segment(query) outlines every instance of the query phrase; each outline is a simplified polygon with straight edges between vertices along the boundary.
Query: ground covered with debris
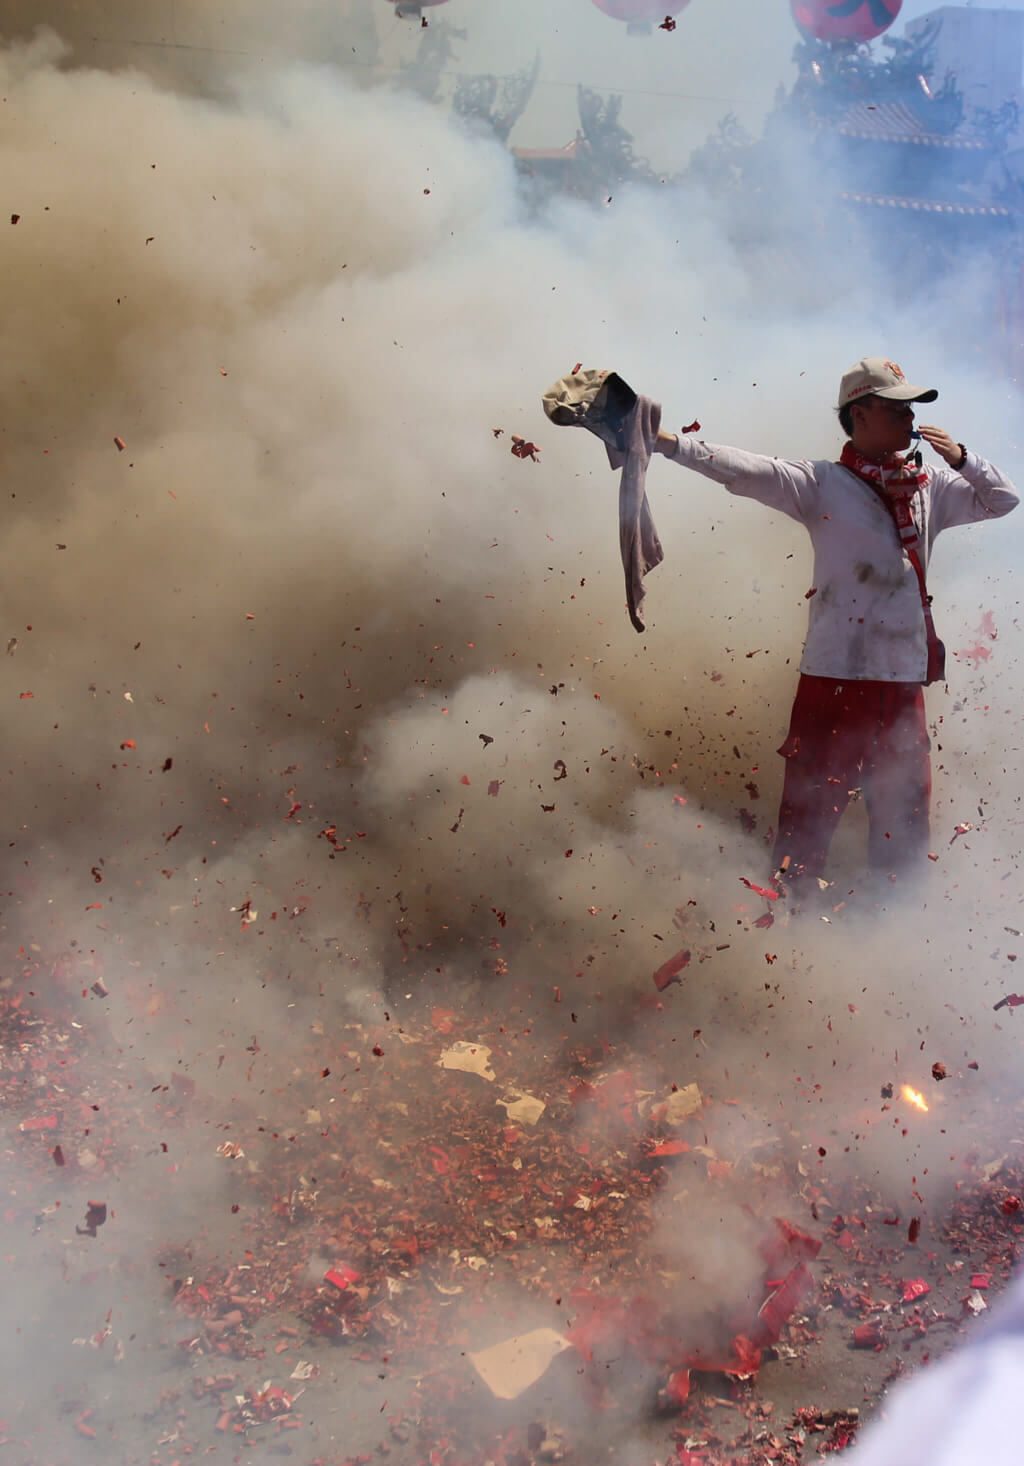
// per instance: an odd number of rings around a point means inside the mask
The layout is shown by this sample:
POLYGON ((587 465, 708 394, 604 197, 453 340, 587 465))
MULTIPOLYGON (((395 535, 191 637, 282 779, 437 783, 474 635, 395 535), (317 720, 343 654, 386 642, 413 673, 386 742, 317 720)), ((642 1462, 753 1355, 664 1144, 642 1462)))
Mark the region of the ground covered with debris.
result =
MULTIPOLYGON (((162 1072, 110 1047, 104 982, 74 990, 67 966, 49 977, 3 985, 0 1109, 11 1184, 3 1206, 4 1264, 19 1304, 9 1324, 2 1434, 7 1460, 27 1465, 96 1459, 178 1466, 185 1457, 408 1466, 519 1466, 548 1461, 613 1461, 635 1466, 801 1463, 847 1446, 891 1380, 951 1347, 1010 1277, 1024 1225, 1022 1157, 988 1151, 993 1095, 948 1104, 942 1126, 957 1125, 960 1180, 941 1208, 898 1210, 861 1176, 830 1177, 827 1152, 776 1111, 767 1125, 767 1093, 754 1077, 696 1081, 674 1058, 673 990, 642 999, 628 1026, 609 1014, 609 1037, 582 1029, 567 992, 507 980, 500 1007, 381 998, 372 1022, 335 1025, 297 1016, 285 1063, 272 1062, 273 1042, 254 1036, 246 1051, 248 1084, 229 1100, 191 1079, 172 1050, 162 1072)), ((901 1130, 934 1122, 924 1094, 881 1085, 875 1114, 901 1130)), ((934 1073, 935 1095, 956 1089, 958 1075, 934 1073)))

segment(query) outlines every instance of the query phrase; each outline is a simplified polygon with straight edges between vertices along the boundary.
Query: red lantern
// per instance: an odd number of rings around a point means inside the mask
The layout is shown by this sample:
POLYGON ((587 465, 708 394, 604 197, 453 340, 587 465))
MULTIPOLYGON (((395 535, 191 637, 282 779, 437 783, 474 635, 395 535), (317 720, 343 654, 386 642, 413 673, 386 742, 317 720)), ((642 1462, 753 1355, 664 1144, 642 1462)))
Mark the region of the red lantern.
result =
MULTIPOLYGON (((626 22, 628 35, 649 35, 655 24, 662 25, 684 10, 691 0, 592 0, 598 9, 613 19, 626 22)), ((674 28, 670 25, 665 25, 666 30, 674 28)))
POLYGON ((792 13, 798 27, 807 37, 829 42, 838 41, 866 42, 878 37, 894 23, 902 7, 902 0, 790 0, 792 13))
POLYGON ((426 7, 446 3, 446 0, 387 0, 394 8, 397 17, 401 18, 418 20, 422 19, 422 10, 426 7))

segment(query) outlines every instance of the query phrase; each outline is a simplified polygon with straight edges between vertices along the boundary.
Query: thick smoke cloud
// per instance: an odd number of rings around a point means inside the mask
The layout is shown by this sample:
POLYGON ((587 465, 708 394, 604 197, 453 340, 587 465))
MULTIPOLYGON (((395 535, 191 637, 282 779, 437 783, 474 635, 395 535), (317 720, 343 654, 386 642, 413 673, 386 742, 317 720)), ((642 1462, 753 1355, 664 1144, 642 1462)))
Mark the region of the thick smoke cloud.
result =
MULTIPOLYGON (((856 825, 844 836, 823 921, 750 929, 761 908, 739 881, 766 877, 783 737, 810 585, 810 559, 798 530, 659 461, 649 486, 668 561, 649 579, 649 632, 637 639, 624 614, 612 477, 595 442, 543 423, 539 391, 576 360, 612 366, 665 404, 670 424, 700 416, 707 437, 794 456, 832 456, 838 437, 827 404, 849 358, 883 349, 942 388, 940 421, 1013 472, 1019 455, 1008 389, 949 350, 949 303, 861 295, 861 260, 829 260, 802 286, 808 309, 763 261, 732 249, 711 202, 691 188, 624 192, 599 212, 563 202, 536 219, 522 207, 508 155, 397 89, 365 89, 338 70, 278 57, 234 70, 219 51, 216 100, 141 72, 68 68, 59 37, 42 33, 3 52, 5 228, 3 385, 5 656, 8 973, 62 999, 147 1081, 180 1070, 254 1123, 292 1079, 292 1048, 318 1024, 327 1066, 340 1024, 374 1019, 390 1001, 457 1001, 466 1017, 508 1000, 554 1035, 538 996, 564 987, 586 1041, 637 1023, 653 1089, 691 1080, 747 1098, 732 1144, 770 1142, 783 1116, 834 1169, 872 1175, 902 1198, 958 1173, 950 1134, 903 1134, 877 1111, 879 1083, 983 1058, 983 1084, 1010 1084, 1019 1066, 1010 1023, 994 1024, 990 1006, 1012 983, 1019 862, 1016 523, 939 546, 943 634, 960 655, 949 694, 932 690, 938 781, 931 883, 878 925, 842 923, 862 858, 856 825), (655 1019, 638 1004, 654 968, 684 941, 705 956, 655 1019), (540 443, 540 464, 509 455, 512 432, 540 443), (95 974, 112 990, 104 1004, 89 991, 95 974)), ((154 1198, 173 1232, 197 1199, 229 1195, 204 1133, 183 1134, 184 1182, 162 1182, 149 1154, 120 1183, 124 1266, 142 1274, 154 1198)), ((714 1278, 740 1273, 747 1233, 723 1233, 714 1278)), ((691 1234, 669 1219, 682 1259, 710 1219, 691 1197, 691 1234)), ((945 1104, 967 1114, 973 1074, 945 1104)))

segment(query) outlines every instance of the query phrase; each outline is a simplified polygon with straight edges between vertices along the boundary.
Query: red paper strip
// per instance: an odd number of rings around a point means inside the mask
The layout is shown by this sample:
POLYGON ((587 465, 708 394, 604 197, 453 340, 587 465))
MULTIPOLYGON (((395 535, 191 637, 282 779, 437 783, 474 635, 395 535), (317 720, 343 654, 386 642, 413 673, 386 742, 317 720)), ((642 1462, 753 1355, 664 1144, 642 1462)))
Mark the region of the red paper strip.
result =
POLYGON ((775 890, 758 885, 745 878, 741 877, 740 880, 750 890, 768 900, 775 901, 779 900, 779 892, 775 890))
POLYGON ((331 1268, 324 1274, 324 1281, 332 1284, 343 1292, 352 1283, 358 1280, 361 1275, 358 1271, 344 1264, 340 1264, 331 1268))
POLYGON ((677 953, 660 967, 653 975, 654 984, 658 990, 662 991, 674 981, 678 980, 678 974, 690 964, 691 954, 689 950, 684 949, 677 953))

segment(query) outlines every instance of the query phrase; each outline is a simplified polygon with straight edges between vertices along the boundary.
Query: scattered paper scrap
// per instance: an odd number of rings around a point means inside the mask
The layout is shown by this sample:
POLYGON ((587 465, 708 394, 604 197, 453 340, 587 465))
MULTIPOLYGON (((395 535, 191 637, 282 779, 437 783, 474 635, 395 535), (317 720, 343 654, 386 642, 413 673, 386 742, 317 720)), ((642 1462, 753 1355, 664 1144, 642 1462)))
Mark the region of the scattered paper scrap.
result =
POLYGON ((538 1098, 522 1092, 512 1091, 510 1098, 497 1100, 496 1103, 505 1108, 509 1120, 535 1126, 546 1108, 546 1103, 538 1098))
POLYGON ((486 1045, 459 1040, 442 1053, 439 1063, 441 1068, 476 1074, 490 1082, 494 1081, 496 1076, 489 1063, 491 1051, 486 1045))
POLYGON ((671 1093, 666 1102, 664 1119, 669 1125, 679 1125, 687 1118, 702 1109, 703 1099, 699 1087, 695 1082, 671 1093))
POLYGON ((508 1400, 516 1399, 545 1374, 554 1358, 572 1346, 569 1340, 553 1329, 541 1328, 521 1335, 517 1335, 491 1347, 468 1356, 475 1369, 495 1397, 508 1400))

